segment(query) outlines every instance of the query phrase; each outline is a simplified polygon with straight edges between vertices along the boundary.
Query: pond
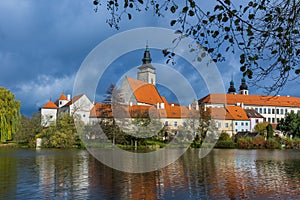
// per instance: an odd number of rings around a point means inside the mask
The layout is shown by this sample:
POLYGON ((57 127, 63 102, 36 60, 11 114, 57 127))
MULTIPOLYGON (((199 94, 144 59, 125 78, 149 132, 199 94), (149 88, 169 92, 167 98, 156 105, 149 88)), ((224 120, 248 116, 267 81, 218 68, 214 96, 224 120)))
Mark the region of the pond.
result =
POLYGON ((203 159, 199 159, 197 149, 190 149, 174 163, 160 170, 146 173, 134 174, 118 171, 104 165, 95 159, 86 150, 68 149, 44 149, 40 150, 11 148, 0 148, 0 199, 269 199, 300 199, 300 150, 227 150, 215 149, 203 159))

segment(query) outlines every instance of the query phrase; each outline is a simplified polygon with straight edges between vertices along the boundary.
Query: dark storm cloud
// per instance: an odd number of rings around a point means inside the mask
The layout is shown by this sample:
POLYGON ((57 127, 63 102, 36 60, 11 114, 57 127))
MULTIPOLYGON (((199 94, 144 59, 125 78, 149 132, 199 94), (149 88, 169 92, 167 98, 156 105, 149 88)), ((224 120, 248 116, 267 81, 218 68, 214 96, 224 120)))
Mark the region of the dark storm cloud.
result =
POLYGON ((76 72, 84 58, 91 50, 98 43, 114 31, 111 29, 102 30, 102 26, 107 26, 101 18, 94 13, 92 4, 88 2, 63 0, 65 1, 55 0, 50 2, 33 0, 21 1, 14 0, 12 1, 1 1, 0 6, 0 64, 1 68, 0 79, 0 85, 9 88, 22 102, 22 111, 29 113, 36 111, 37 107, 42 105, 48 97, 56 98, 62 91, 69 91, 73 88, 71 82, 74 78, 76 72))
MULTIPOLYGON (((42 0, 1 0, 0 6, 0 85, 11 90, 22 103, 21 113, 30 115, 51 98, 55 101, 62 92, 71 93, 76 73, 84 59, 92 49, 102 41, 117 33, 133 28, 148 26, 169 27, 169 21, 175 16, 170 16, 167 13, 164 18, 155 18, 153 12, 143 13, 133 13, 133 18, 130 22, 125 19, 121 22, 121 30, 117 31, 109 27, 105 22, 108 16, 107 12, 103 6, 96 14, 93 10, 92 1, 74 0, 54 0, 50 1, 42 0)), ((133 56, 124 63, 119 63, 121 70, 115 66, 103 80, 104 84, 100 83, 99 89, 102 93, 106 90, 110 83, 114 83, 119 77, 118 73, 123 70, 123 73, 132 67, 140 65, 142 52, 133 56)), ((236 87, 238 87, 241 74, 238 70, 239 66, 238 57, 232 56, 228 62, 217 64, 220 70, 223 78, 226 89, 231 76, 236 80, 236 87)), ((289 95, 300 96, 297 87, 287 87, 284 93, 289 95)), ((194 74, 188 73, 186 74, 195 85, 199 85, 197 77, 194 74)), ((126 45, 132 41, 124 41, 121 45, 126 45)), ((185 68, 178 62, 178 69, 185 68)), ((255 90, 256 92, 261 93, 254 89, 250 88, 250 93, 255 90)), ((160 76, 168 76, 163 74, 157 74, 160 76)), ((187 70, 178 70, 183 73, 187 70)), ((101 93, 95 96, 102 97, 101 93)), ((289 85, 299 84, 294 82, 289 85)), ((108 49, 108 51, 113 51, 113 49, 108 49)), ((201 94, 197 96, 206 95, 207 94, 201 94)))

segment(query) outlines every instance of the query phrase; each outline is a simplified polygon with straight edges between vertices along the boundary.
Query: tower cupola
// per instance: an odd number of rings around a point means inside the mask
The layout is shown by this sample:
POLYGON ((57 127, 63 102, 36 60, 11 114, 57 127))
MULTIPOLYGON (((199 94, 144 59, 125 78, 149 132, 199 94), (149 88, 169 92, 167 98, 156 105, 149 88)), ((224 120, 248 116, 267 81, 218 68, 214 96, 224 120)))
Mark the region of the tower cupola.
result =
POLYGON ((148 83, 155 85, 156 83, 156 74, 155 69, 151 63, 152 60, 151 57, 148 45, 147 43, 146 48, 144 52, 144 55, 142 59, 142 64, 138 69, 137 79, 142 81, 148 83))
POLYGON ((228 94, 236 94, 236 88, 234 87, 234 83, 232 79, 230 82, 230 86, 228 90, 228 94))
POLYGON ((240 94, 247 95, 248 95, 248 86, 247 86, 245 78, 243 77, 241 80, 241 84, 239 90, 240 88, 240 94))
POLYGON ((142 62, 143 64, 147 64, 151 63, 152 60, 151 57, 148 45, 147 43, 146 48, 144 52, 144 57, 142 58, 142 62))

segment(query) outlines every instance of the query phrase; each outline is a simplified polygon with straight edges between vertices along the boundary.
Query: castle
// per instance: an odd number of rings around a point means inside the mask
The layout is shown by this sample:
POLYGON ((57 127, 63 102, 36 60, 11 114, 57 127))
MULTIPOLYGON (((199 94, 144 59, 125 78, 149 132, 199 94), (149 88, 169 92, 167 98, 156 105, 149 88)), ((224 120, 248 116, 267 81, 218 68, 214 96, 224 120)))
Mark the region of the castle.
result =
MULTIPOLYGON (((175 103, 168 102, 166 98, 160 95, 156 86, 156 68, 151 64, 152 58, 147 44, 142 60, 142 64, 138 68, 137 79, 125 76, 120 89, 122 96, 121 109, 129 113, 125 116, 130 118, 143 117, 149 117, 150 113, 154 113, 160 120, 162 124, 172 130, 176 130, 179 127, 185 127, 188 119, 198 117, 200 107, 211 112, 211 117, 215 122, 218 129, 233 135, 238 132, 249 131, 253 131, 255 125, 264 121, 276 125, 288 112, 300 112, 300 98, 287 96, 275 96, 253 95, 249 94, 248 87, 244 78, 242 78, 238 93, 237 93, 232 79, 227 94, 210 94, 187 106, 179 105, 175 103)), ((42 126, 48 126, 56 121, 57 117, 60 113, 67 113, 71 115, 75 115, 86 124, 93 124, 97 123, 101 120, 114 117, 112 111, 112 104, 92 103, 84 93, 71 99, 70 95, 66 95, 62 94, 56 102, 49 101, 41 108, 42 126)))

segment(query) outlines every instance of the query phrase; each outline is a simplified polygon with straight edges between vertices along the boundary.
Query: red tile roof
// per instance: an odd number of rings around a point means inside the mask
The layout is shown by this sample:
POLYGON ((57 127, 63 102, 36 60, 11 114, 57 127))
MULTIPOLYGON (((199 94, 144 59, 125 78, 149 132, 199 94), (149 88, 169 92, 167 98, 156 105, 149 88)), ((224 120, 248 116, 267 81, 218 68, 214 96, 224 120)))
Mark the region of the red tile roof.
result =
POLYGON ((54 104, 54 101, 53 103, 50 99, 49 102, 48 102, 43 106, 41 107, 44 109, 58 109, 57 105, 54 104))
POLYGON ((59 100, 67 100, 67 98, 63 92, 59 98, 59 100))
POLYGON ((112 118, 112 114, 111 105, 109 104, 95 103, 94 107, 91 109, 90 113, 90 117, 93 118, 99 117, 104 118, 112 118))
POLYGON ((272 96, 252 95, 232 94, 210 94, 199 100, 200 103, 209 103, 224 104, 225 102, 230 105, 235 105, 238 103, 242 103, 245 105, 250 105, 257 106, 261 105, 268 106, 273 106, 294 107, 300 107, 300 98, 296 97, 282 96, 272 96))
POLYGON ((232 120, 234 119, 232 115, 224 108, 207 108, 207 111, 212 119, 228 120, 232 120))
POLYGON ((227 106, 226 109, 233 118, 235 120, 249 120, 245 111, 242 107, 236 106, 227 106))
POLYGON ((236 106, 228 106, 225 108, 207 108, 208 113, 209 112, 212 119, 231 120, 249 120, 245 111, 242 107, 236 106))
POLYGON ((153 84, 146 83, 142 81, 135 79, 127 77, 127 79, 132 89, 133 93, 136 98, 138 102, 152 105, 156 105, 158 103, 162 103, 163 101, 156 88, 153 84))
POLYGON ((111 105, 109 104, 96 103, 90 112, 90 117, 95 118, 95 117, 102 118, 113 118, 111 117, 120 118, 130 118, 128 117, 135 118, 139 117, 144 118, 150 117, 153 118, 194 118, 199 116, 199 112, 194 109, 189 110, 187 107, 183 106, 175 106, 165 105, 165 109, 157 109, 156 106, 138 105, 126 106, 128 105, 119 105, 111 107, 111 105))

